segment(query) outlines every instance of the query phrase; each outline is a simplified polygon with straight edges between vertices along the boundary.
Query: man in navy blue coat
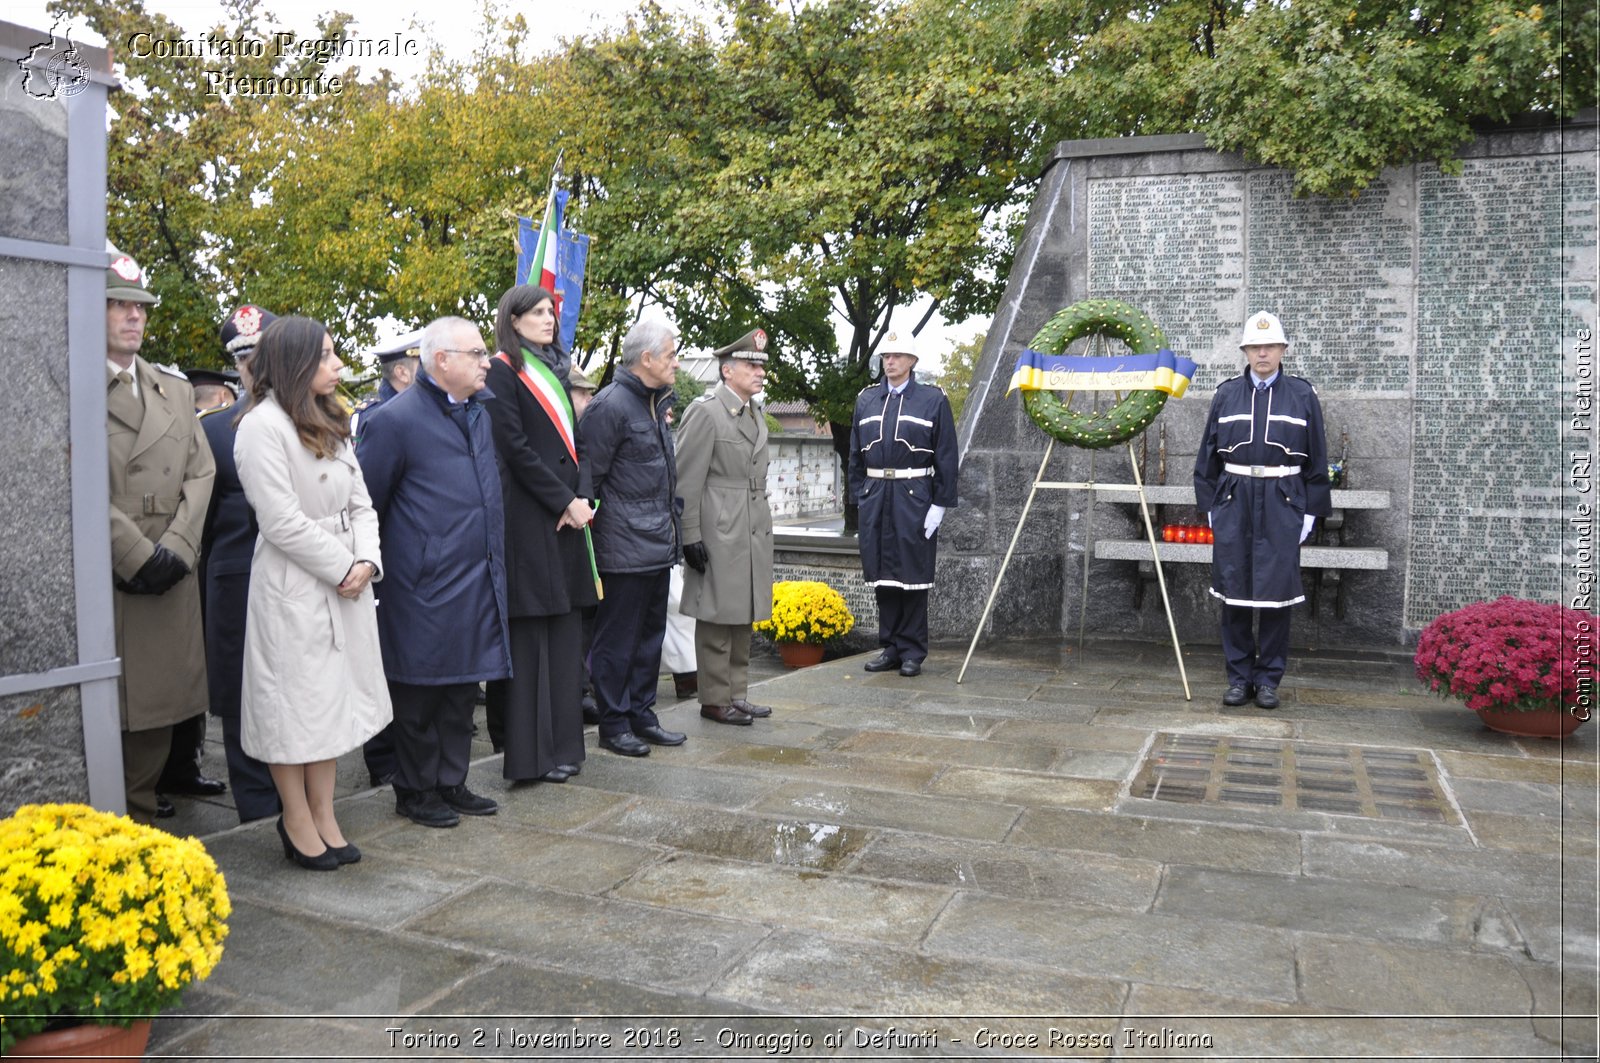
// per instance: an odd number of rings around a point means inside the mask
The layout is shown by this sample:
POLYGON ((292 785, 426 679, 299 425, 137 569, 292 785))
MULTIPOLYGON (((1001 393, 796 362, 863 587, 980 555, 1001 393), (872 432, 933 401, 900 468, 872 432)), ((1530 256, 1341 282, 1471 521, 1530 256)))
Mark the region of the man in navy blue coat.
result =
POLYGON ((240 743, 240 709, 244 642, 250 575, 258 530, 254 514, 240 482, 233 453, 237 419, 250 404, 250 359, 262 332, 277 316, 249 304, 238 307, 224 324, 220 334, 225 351, 235 359, 243 390, 237 406, 225 408, 202 418, 201 425, 213 453, 217 472, 202 534, 205 641, 210 714, 221 720, 226 763, 240 823, 279 815, 282 806, 268 767, 244 751, 240 743))
POLYGON ((1279 318, 1262 311, 1247 320, 1240 343, 1248 364, 1244 373, 1223 382, 1215 394, 1196 459, 1194 478, 1197 506, 1207 513, 1214 532, 1212 594, 1221 601, 1221 629, 1228 685, 1222 704, 1236 707, 1252 699, 1264 710, 1279 707, 1278 689, 1287 664, 1291 607, 1305 599, 1300 574, 1300 548, 1317 518, 1330 512, 1330 492, 1322 411, 1314 388, 1307 380, 1280 372, 1287 343, 1279 318))
POLYGON ((394 713, 396 811, 422 826, 454 827, 462 814, 493 815, 497 803, 467 789, 473 714, 479 682, 507 678, 510 666, 502 494, 489 415, 483 405, 490 356, 476 327, 464 319, 446 316, 424 329, 416 384, 365 417, 357 453, 379 523, 386 577, 378 613, 381 644, 394 713))
POLYGON ((934 583, 938 528, 947 509, 956 507, 959 455, 952 412, 941 388, 916 382, 913 370, 918 359, 911 333, 891 332, 879 343, 885 379, 860 391, 852 420, 849 471, 849 487, 859 506, 859 545, 865 582, 874 587, 879 611, 879 655, 864 665, 868 673, 898 669, 902 676, 917 676, 928 653, 927 593, 934 583))

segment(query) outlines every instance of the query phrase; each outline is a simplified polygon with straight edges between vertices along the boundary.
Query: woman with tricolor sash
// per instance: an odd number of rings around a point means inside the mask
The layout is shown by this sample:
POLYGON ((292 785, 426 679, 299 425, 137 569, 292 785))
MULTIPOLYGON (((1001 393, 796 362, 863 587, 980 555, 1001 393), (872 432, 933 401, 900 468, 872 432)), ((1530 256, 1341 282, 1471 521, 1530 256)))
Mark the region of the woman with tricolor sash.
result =
POLYGON ((518 284, 500 298, 495 327, 497 351, 488 374, 489 408, 502 474, 506 528, 506 557, 513 677, 488 685, 487 716, 491 742, 504 753, 504 775, 508 780, 562 782, 578 772, 585 755, 582 730, 582 630, 580 610, 597 602, 597 585, 585 530, 593 515, 590 483, 578 466, 573 408, 567 381, 572 361, 557 339, 557 312, 553 296, 542 287, 518 284))

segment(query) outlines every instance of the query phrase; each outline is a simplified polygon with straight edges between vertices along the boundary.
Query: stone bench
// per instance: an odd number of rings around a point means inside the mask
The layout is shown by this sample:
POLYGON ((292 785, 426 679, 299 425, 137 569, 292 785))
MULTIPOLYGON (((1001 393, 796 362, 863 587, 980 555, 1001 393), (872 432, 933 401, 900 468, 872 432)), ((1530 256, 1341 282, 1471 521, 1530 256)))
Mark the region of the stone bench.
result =
MULTIPOLYGON (((1301 548, 1301 568, 1315 570, 1308 589, 1312 611, 1324 581, 1335 585, 1335 615, 1344 617, 1344 584, 1342 573, 1348 570, 1383 571, 1389 568, 1388 550, 1344 545, 1345 510, 1386 510, 1390 504, 1389 491, 1334 489, 1331 493, 1332 513, 1319 522, 1316 537, 1301 548), (1316 540, 1331 534, 1337 539, 1337 544, 1324 545, 1316 540)), ((1138 561, 1142 578, 1135 590, 1135 608, 1142 606, 1145 584, 1155 576, 1149 541, 1142 539, 1096 539, 1092 553, 1095 559, 1138 561)), ((1163 564, 1210 564, 1212 557, 1211 544, 1164 542, 1157 542, 1157 551, 1163 564)), ((1193 485, 1153 485, 1145 487, 1146 500, 1152 505, 1195 506, 1193 485)), ((1092 489, 1098 493, 1113 496, 1112 501, 1137 506, 1138 490, 1132 485, 1095 484, 1092 489)), ((1159 533, 1161 523, 1152 512, 1151 520, 1159 533)), ((1142 526, 1142 519, 1135 514, 1135 521, 1142 526)))

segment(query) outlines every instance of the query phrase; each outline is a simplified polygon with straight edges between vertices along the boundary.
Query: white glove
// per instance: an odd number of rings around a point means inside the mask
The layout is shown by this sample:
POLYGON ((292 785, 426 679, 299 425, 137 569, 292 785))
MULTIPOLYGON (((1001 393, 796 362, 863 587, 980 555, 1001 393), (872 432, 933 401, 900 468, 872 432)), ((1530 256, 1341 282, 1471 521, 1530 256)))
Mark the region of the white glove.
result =
POLYGON ((924 528, 925 538, 931 539, 942 523, 942 519, 946 511, 944 506, 932 505, 929 509, 924 521, 924 528))
POLYGON ((1207 517, 1208 527, 1214 527, 1212 513, 1208 510, 1207 517))
POLYGON ((1303 524, 1299 542, 1303 543, 1309 535, 1315 523, 1316 517, 1310 514, 1303 516, 1303 524))

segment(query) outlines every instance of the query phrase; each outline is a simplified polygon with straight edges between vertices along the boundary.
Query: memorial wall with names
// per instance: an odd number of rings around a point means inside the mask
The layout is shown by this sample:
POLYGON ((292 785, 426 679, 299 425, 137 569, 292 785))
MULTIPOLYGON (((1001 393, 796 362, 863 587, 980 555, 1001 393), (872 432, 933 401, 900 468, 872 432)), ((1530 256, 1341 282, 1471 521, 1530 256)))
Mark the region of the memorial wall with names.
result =
MULTIPOLYGON (((1056 310, 1085 298, 1118 298, 1146 311, 1164 330, 1169 348, 1194 358, 1199 367, 1188 397, 1171 401, 1141 444, 1142 476, 1186 485, 1212 390, 1244 366, 1237 345, 1243 320, 1263 308, 1280 314, 1292 343, 1284 368, 1315 383, 1327 414, 1330 458, 1345 457, 1350 488, 1389 491, 1387 509, 1346 513, 1345 543, 1387 550, 1388 570, 1343 573, 1345 614, 1320 606, 1297 616, 1297 642, 1404 642, 1440 612, 1501 594, 1555 601, 1562 585, 1563 511, 1575 502, 1561 439, 1574 365, 1563 353, 1579 330, 1596 327, 1595 119, 1589 114, 1562 125, 1538 122, 1485 134, 1463 148, 1459 175, 1427 162, 1391 168, 1354 198, 1295 197, 1288 173, 1206 150, 1200 137, 1131 138, 1062 144, 1033 207, 963 420, 964 482, 990 501, 988 519, 958 522, 950 537, 966 546, 951 567, 1002 551, 1015 526, 1011 493, 1026 490, 1048 439, 1002 391, 1017 353, 1056 310)), ((1155 595, 1130 608, 1139 578, 1131 562, 1090 561, 1097 538, 1138 536, 1123 507, 1077 497, 1045 506, 1046 529, 1031 518, 1018 550, 1034 573, 1059 573, 1061 630, 1075 630, 1084 599, 1091 626, 1158 636, 1166 623, 1155 595)), ((1214 605, 1205 597, 1206 565, 1166 566, 1176 609, 1191 638, 1214 638, 1214 605)), ((1128 481, 1127 452, 1112 449, 1097 457, 1057 449, 1052 477, 1128 481)), ((997 619, 994 634, 1019 631, 997 619)))

